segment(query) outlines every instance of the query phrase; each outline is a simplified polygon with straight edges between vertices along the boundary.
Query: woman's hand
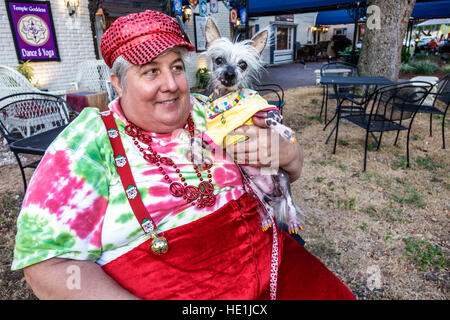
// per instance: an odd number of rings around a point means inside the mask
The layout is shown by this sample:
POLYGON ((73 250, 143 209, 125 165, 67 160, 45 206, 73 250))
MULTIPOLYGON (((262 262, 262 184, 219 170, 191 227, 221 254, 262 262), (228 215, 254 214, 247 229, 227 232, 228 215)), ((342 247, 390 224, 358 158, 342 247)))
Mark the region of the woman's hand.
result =
POLYGON ((227 151, 231 148, 232 153, 239 164, 246 164, 257 167, 270 167, 275 168, 282 167, 289 175, 291 182, 295 181, 300 177, 303 163, 303 151, 299 144, 293 143, 282 137, 277 133, 271 130, 266 124, 264 118, 253 117, 254 126, 249 126, 245 125, 231 132, 230 135, 245 135, 249 137, 248 141, 241 142, 235 145, 227 147, 227 151))

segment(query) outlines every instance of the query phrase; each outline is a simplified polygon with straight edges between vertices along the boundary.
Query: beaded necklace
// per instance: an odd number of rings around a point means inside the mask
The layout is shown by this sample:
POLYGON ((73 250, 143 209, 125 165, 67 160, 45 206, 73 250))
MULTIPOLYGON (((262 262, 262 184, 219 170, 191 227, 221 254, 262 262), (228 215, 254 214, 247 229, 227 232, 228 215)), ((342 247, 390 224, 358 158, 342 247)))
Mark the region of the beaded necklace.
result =
POLYGON ((219 114, 223 112, 227 111, 236 106, 243 97, 244 93, 244 89, 241 89, 238 94, 236 98, 232 101, 231 106, 228 102, 224 102, 225 111, 221 109, 213 103, 214 93, 211 94, 206 101, 207 107, 210 110, 209 115, 210 118, 214 116, 215 114, 219 114))
MULTIPOLYGON (((216 197, 214 193, 214 186, 212 183, 212 176, 211 169, 213 163, 203 164, 201 169, 193 163, 193 167, 200 181, 199 186, 188 185, 180 170, 171 158, 167 157, 161 157, 152 147, 153 138, 144 134, 142 129, 131 123, 125 127, 126 134, 132 137, 135 144, 143 155, 144 160, 157 166, 159 171, 163 176, 169 185, 169 191, 171 195, 178 198, 182 197, 185 201, 193 206, 197 205, 198 208, 210 207, 214 205, 216 201, 216 197), (178 175, 180 182, 175 182, 171 179, 162 165, 166 167, 172 167, 178 175), (200 171, 207 170, 207 180, 204 179, 200 171), (140 142, 148 146, 145 148, 140 146, 140 142)), ((194 136, 195 126, 190 114, 187 122, 189 134, 191 138, 194 136)), ((193 162, 192 155, 190 161, 193 162)))

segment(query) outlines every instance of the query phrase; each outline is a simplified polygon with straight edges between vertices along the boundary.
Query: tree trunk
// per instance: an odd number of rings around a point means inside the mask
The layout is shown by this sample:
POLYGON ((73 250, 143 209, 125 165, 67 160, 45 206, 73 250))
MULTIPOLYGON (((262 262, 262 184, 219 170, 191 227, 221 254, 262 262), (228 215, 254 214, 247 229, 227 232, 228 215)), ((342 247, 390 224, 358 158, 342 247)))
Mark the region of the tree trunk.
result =
POLYGON ((416 0, 369 0, 367 17, 366 30, 362 43, 362 49, 358 65, 361 75, 374 76, 384 76, 394 81, 398 80, 401 57, 402 44, 407 30, 408 22, 416 0), (377 6, 370 9, 371 4, 377 6), (378 18, 378 21, 373 20, 378 18))

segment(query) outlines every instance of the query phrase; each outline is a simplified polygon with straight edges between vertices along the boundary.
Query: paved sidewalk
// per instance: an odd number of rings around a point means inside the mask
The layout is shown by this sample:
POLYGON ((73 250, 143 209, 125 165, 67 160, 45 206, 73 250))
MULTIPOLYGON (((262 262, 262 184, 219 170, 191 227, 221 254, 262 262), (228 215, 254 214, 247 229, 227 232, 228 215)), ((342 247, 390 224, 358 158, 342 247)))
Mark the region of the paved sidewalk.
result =
POLYGON ((308 62, 304 65, 299 63, 286 64, 267 67, 261 78, 261 83, 275 83, 281 85, 285 89, 304 86, 314 86, 316 83, 314 70, 319 69, 327 61, 322 61, 320 62, 308 62))

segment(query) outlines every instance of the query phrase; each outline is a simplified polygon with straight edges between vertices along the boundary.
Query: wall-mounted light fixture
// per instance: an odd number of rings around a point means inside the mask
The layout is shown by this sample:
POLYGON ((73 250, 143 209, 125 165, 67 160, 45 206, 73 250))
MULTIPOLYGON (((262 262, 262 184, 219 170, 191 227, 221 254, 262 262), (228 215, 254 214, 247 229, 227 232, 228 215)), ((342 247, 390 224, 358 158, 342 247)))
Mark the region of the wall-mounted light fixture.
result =
POLYGON ((183 6, 182 13, 182 17, 183 23, 190 20, 190 19, 192 15, 192 10, 190 6, 183 6))
POLYGON ((327 27, 321 26, 315 27, 317 26, 312 26, 311 29, 312 32, 319 31, 319 32, 321 31, 325 33, 326 32, 328 32, 329 28, 327 27))
POLYGON ((69 16, 73 16, 76 12, 78 7, 79 7, 79 0, 66 0, 66 4, 69 16))
POLYGON ((98 30, 106 30, 106 25, 105 16, 103 11, 102 8, 99 8, 96 13, 95 15, 96 25, 98 30))

